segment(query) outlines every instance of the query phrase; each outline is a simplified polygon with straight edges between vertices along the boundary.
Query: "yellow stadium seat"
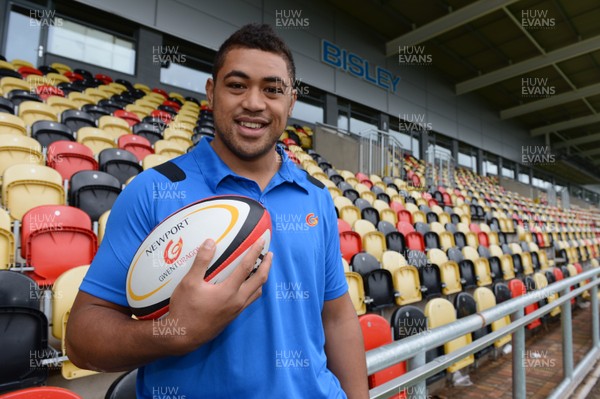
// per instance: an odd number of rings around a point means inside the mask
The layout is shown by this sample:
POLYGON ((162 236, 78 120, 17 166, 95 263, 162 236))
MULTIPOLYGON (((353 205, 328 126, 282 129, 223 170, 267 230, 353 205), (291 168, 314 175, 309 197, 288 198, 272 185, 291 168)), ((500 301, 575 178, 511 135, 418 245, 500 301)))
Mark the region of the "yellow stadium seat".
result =
POLYGON ((0 134, 8 134, 23 135, 27 135, 27 132, 25 122, 19 117, 11 114, 5 113, 0 113, 0 134))
POLYGON ((361 315, 366 313, 366 309, 364 287, 361 275, 356 272, 345 272, 346 280, 348 284, 348 291, 357 315, 361 315))
POLYGON ((14 263, 14 256, 15 244, 14 237, 11 226, 11 219, 9 214, 5 209, 0 208, 0 270, 10 268, 14 263))
POLYGON ((76 102, 67 98, 58 96, 51 96, 46 99, 46 104, 50 105, 57 113, 61 113, 66 110, 70 109, 75 110, 80 109, 76 102))
POLYGON ((168 126, 163 132, 163 138, 166 140, 173 141, 180 144, 183 148, 187 149, 193 145, 190 132, 186 130, 175 129, 168 126))
POLYGON ((134 86, 134 88, 139 89, 145 92, 146 93, 150 93, 151 91, 150 87, 144 84, 140 83, 135 83, 134 86))
MULTIPOLYGON (((105 233, 106 227, 107 222, 110 214, 110 210, 106 210, 100 217, 98 221, 98 244, 99 246, 101 242, 105 233)), ((130 179, 134 178, 136 176, 132 176, 130 179)), ((129 182, 128 180, 127 185, 129 182)))
MULTIPOLYGON (((484 287, 480 287, 475 290, 473 295, 477 305, 477 311, 480 312, 496 306, 496 301, 495 297, 493 293, 489 288, 484 287)), ((491 323, 492 331, 497 331, 511 323, 510 316, 505 316, 491 323)), ((511 335, 509 334, 493 342, 495 347, 501 347, 511 341, 511 335)))
POLYGON ((62 177, 56 170, 42 165, 24 164, 19 164, 8 167, 4 172, 2 184, 2 200, 6 209, 8 209, 12 218, 20 220, 26 212, 32 208, 40 205, 51 204, 61 205, 65 204, 65 195, 62 183, 62 177))
POLYGON ((62 74, 66 73, 64 72, 72 71, 71 67, 70 67, 67 65, 60 63, 55 62, 50 65, 50 66, 55 69, 59 71, 62 74))
POLYGON ((101 100, 110 98, 111 97, 110 93, 107 92, 97 88, 88 88, 84 90, 84 94, 89 96, 94 99, 95 104, 96 103, 101 100))
POLYGON ((45 162, 41 144, 36 140, 27 136, 8 134, 0 134, 0 177, 8 167, 17 164, 25 163, 43 165, 45 162))
POLYGON ((427 251, 427 257, 431 262, 439 266, 441 280, 443 284, 442 289, 442 293, 445 295, 456 293, 462 291, 462 287, 459 266, 455 261, 448 260, 446 253, 439 249, 435 248, 427 251))
POLYGON ((149 153, 142 161, 142 165, 144 170, 154 167, 168 161, 174 158, 166 155, 150 154, 149 153))
POLYGON ((348 206, 343 206, 343 207, 339 209, 339 215, 341 219, 345 220, 348 224, 353 225, 355 221, 361 219, 361 215, 360 210, 356 206, 350 205, 348 206))
POLYGON ((169 156, 174 157, 179 156, 185 154, 186 148, 173 141, 165 140, 159 140, 154 143, 155 154, 169 156))
POLYGON ((92 127, 83 127, 78 130, 77 135, 77 142, 85 145, 91 149, 95 155, 99 154, 103 149, 112 148, 117 148, 117 144, 113 137, 113 135, 100 129, 92 127))
POLYGON ((31 88, 28 82, 22 79, 11 77, 5 77, 0 80, 0 88, 4 94, 8 94, 11 90, 21 90, 30 91, 31 88))
POLYGON ((53 121, 58 122, 57 112, 50 106, 46 104, 33 101, 24 101, 19 106, 19 115, 23 120, 27 126, 31 127, 36 121, 45 120, 53 121))
MULTIPOLYGON (((433 298, 425 305, 425 315, 428 319, 428 324, 430 328, 436 328, 456 321, 456 311, 452 303, 445 299, 439 298, 433 298)), ((444 344, 444 350, 446 354, 448 354, 465 346, 472 342, 472 335, 469 333, 448 342, 444 344)), ((474 355, 472 354, 447 367, 448 372, 452 373, 464 368, 474 363, 474 355)))
POLYGON ((396 298, 396 304, 400 306, 421 301, 422 299, 422 295, 418 271, 416 267, 410 265, 406 265, 394 270, 392 274, 394 287, 399 294, 396 298))
POLYGON ((131 130, 128 122, 123 119, 116 117, 106 115, 99 118, 98 123, 98 127, 111 135, 114 140, 117 140, 121 136, 127 134, 131 134, 131 130))
MULTIPOLYGON (((548 281, 544 274, 538 272, 533 275, 533 278, 536 285, 536 290, 540 290, 548 286, 548 281)), ((559 295, 555 292, 547 297, 548 303, 554 302, 558 299, 559 295)), ((562 312, 559 306, 557 306, 550 311, 550 316, 556 316, 562 312)))
MULTIPOLYGON (((52 303, 53 307, 52 320, 53 324, 52 329, 52 333, 56 338, 61 340, 62 353, 68 357, 66 342, 66 327, 72 306, 82 281, 89 267, 87 265, 73 268, 63 273, 55 282, 52 289, 52 303)), ((64 378, 68 380, 89 376, 98 373, 91 370, 81 369, 68 360, 62 362, 61 369, 61 373, 64 378)))
POLYGON ((93 104, 93 105, 97 104, 97 101, 92 97, 88 95, 82 93, 76 92, 72 92, 68 94, 67 98, 74 101, 78 106, 80 108, 84 105, 89 104, 93 104))

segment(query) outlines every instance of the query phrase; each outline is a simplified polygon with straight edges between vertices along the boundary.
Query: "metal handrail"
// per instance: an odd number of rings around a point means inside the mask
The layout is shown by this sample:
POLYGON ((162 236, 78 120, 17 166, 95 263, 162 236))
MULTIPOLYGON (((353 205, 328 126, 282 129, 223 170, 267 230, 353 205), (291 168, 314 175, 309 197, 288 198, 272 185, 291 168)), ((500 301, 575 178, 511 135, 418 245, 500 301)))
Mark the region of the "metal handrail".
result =
MULTIPOLYGON (((418 393, 425 393, 425 379, 446 368, 457 361, 479 350, 500 338, 514 332, 513 372, 519 374, 514 376, 513 397, 525 398, 525 379, 524 370, 518 368, 519 355, 522 361, 524 346, 524 326, 533 320, 549 312, 557 306, 561 306, 561 318, 563 326, 563 360, 566 378, 553 393, 553 398, 568 390, 573 384, 576 373, 581 374, 590 363, 600 355, 597 287, 599 283, 600 268, 595 268, 551 284, 544 288, 504 302, 494 307, 456 321, 447 325, 430 330, 426 334, 411 336, 387 345, 368 351, 366 356, 368 373, 371 374, 408 359, 411 370, 399 377, 370 390, 371 398, 385 398, 403 388, 419 384, 418 393), (592 322, 594 341, 594 348, 574 370, 572 362, 571 316, 570 299, 589 289, 593 290, 591 294, 592 310, 592 322), (515 320, 507 326, 491 333, 449 354, 437 358, 429 363, 425 364, 425 352, 466 334, 470 333, 510 314, 515 314, 515 320), (542 298, 546 298, 560 291, 562 297, 523 317, 523 308, 537 302, 542 298), (589 284, 569 292, 570 287, 586 279, 593 279, 589 284)), ((413 397, 425 396, 417 394, 413 397)))

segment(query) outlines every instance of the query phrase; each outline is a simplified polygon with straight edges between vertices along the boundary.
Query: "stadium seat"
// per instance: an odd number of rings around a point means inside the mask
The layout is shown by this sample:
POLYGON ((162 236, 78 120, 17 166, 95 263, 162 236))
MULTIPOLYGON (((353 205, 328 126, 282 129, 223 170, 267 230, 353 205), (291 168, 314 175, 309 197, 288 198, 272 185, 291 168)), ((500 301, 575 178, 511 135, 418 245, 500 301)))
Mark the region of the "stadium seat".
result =
POLYGON ((64 190, 62 184, 62 178, 58 172, 51 168, 42 165, 26 164, 18 164, 9 167, 4 171, 2 185, 2 198, 4 206, 8 209, 12 218, 20 220, 27 211, 39 205, 52 204, 57 205, 61 205, 65 203, 65 199, 64 190))
POLYGON ((156 154, 169 156, 174 157, 179 156, 185 154, 187 147, 185 148, 178 143, 174 141, 165 140, 161 139, 154 143, 154 150, 156 154))
MULTIPOLYGON (((432 264, 434 265, 429 265, 417 267, 419 274, 419 278, 422 288, 422 292, 426 299, 434 298, 442 295, 442 285, 440 271, 438 265, 432 264)), ((413 265, 412 264, 409 254, 409 264, 413 265)), ((411 251, 412 253, 417 251, 411 251)))
POLYGON ((116 141, 120 136, 127 134, 131 134, 131 131, 128 122, 120 118, 115 117, 111 116, 103 116, 98 119, 98 127, 107 133, 111 135, 112 139, 116 141))
POLYGON ((427 251, 427 257, 433 264, 437 265, 440 271, 440 276, 442 284, 442 294, 447 295, 457 293, 462 291, 462 287, 459 268, 457 263, 448 259, 445 253, 439 249, 434 248, 427 251))
MULTIPOLYGON (((61 114, 68 110, 78 110, 78 105, 73 101, 67 98, 59 96, 50 96, 44 101, 49 105, 59 114, 61 114)), ((65 122, 61 118, 61 122, 65 122)), ((73 130, 76 131, 76 129, 73 130)))
POLYGON ((340 242, 341 250, 343 258, 350 262, 353 256, 357 254, 362 251, 362 240, 359 234, 355 232, 351 231, 346 231, 341 233, 340 234, 340 242))
MULTIPOLYGON (((430 328, 436 328, 456 321, 456 311, 451 302, 442 298, 436 298, 428 301, 425 307, 425 314, 428 319, 430 328)), ((446 354, 448 354, 469 344, 472 342, 472 337, 470 333, 463 336, 459 337, 444 344, 444 350, 446 354)), ((451 365, 447 370, 451 373, 462 369, 474 363, 474 355, 469 355, 464 358, 451 365)))
POLYGON ((124 149, 115 149, 111 148, 109 149, 105 149, 100 152, 98 156, 99 170, 106 172, 118 179, 121 184, 125 184, 128 179, 136 175, 142 171, 142 168, 138 160, 134 154, 124 149))
POLYGON ((52 121, 57 122, 58 118, 55 110, 50 106, 46 104, 34 101, 23 101, 19 106, 19 111, 18 115, 22 118, 25 123, 25 125, 31 127, 35 122, 43 120, 48 121, 52 121))
POLYGON ((422 292, 418 269, 415 266, 407 265, 394 269, 392 272, 392 277, 394 289, 398 294, 395 299, 397 304, 399 306, 422 301, 422 292))
MULTIPOLYGON (((477 312, 489 309, 495 306, 505 300, 510 299, 510 289, 503 283, 499 283, 494 286, 495 291, 499 292, 495 295, 488 287, 479 287, 474 291, 473 295, 477 305, 477 312)), ((491 323, 491 327, 492 331, 496 331, 510 324, 511 321, 509 316, 505 316, 491 323)), ((493 343, 496 348, 501 347, 511 341, 511 335, 506 335, 493 343)))
POLYGON ((385 307, 394 306, 397 292, 395 292, 391 273, 387 270, 383 269, 378 269, 368 272, 363 278, 365 289, 365 295, 368 299, 367 304, 368 309, 373 310, 377 310, 385 307))
MULTIPOLYGON (((52 289, 52 335, 61 341, 61 348, 64 356, 68 356, 66 345, 66 325, 74 302, 80 286, 89 268, 86 264, 72 268, 61 273, 54 283, 52 289)), ((88 376, 97 373, 90 370, 81 369, 77 367, 68 360, 62 362, 61 369, 62 376, 68 380, 88 376)))
POLYGON ((91 263, 97 249, 97 239, 93 232, 90 218, 81 210, 70 206, 60 205, 42 205, 29 210, 23 217, 21 235, 21 255, 34 269, 31 277, 41 285, 51 285, 65 271, 77 266, 91 263), (56 256, 59 252, 62 256, 56 256))
POLYGON ((15 241, 11 225, 11 221, 9 213, 0 207, 0 270, 7 269, 13 265, 15 261, 14 254, 15 256, 15 241))
POLYGON ((72 129, 61 123, 50 121, 45 121, 41 120, 34 123, 31 127, 31 136, 37 140, 43 147, 47 147, 51 144, 56 141, 62 140, 75 141, 75 138, 72 129))
MULTIPOLYGON (((470 293, 462 292, 456 295, 454 299, 454 304, 458 319, 470 316, 477 313, 478 311, 476 302, 474 298, 470 293)), ((482 338, 489 333, 489 328, 487 325, 472 332, 472 339, 475 340, 482 338)), ((476 359, 480 358, 491 350, 493 346, 489 346, 482 349, 474 354, 476 359)))
MULTIPOLYGON (((539 272, 538 272, 533 275, 533 277, 535 284, 535 288, 538 290, 544 289, 548 286, 549 282, 545 275, 539 272)), ((559 295, 556 292, 546 297, 547 302, 549 303, 553 302, 558 299, 559 295)), ((550 316, 554 317, 558 316, 561 312, 559 305, 551 310, 550 316)), ((551 273, 549 274, 553 277, 551 273)))
MULTIPOLYGON (((365 350, 367 351, 393 342, 391 328, 386 319, 378 315, 372 314, 359 316, 359 321, 364 339, 365 350)), ((406 372, 406 364, 403 362, 375 373, 369 376, 369 387, 373 388, 400 376, 406 372)))
POLYGON ((26 163, 40 165, 44 163, 44 157, 42 151, 42 147, 38 141, 27 136, 10 134, 0 134, 0 177, 7 168, 16 164, 24 164, 26 163))
POLYGON ((132 127, 137 124, 141 121, 140 117, 135 113, 120 109, 115 111, 113 115, 124 120, 128 123, 130 127, 132 127))
POLYGON ((0 395, 0 399, 83 399, 81 396, 67 389, 58 387, 43 386, 45 387, 36 387, 19 390, 0 395))
POLYGON ((366 312, 365 294, 364 289, 364 284, 361 275, 356 272, 348 271, 344 273, 348 284, 348 291, 357 315, 365 314, 366 312))
POLYGON ((160 125, 151 123, 141 122, 133 127, 133 134, 141 136, 147 139, 150 143, 154 145, 158 141, 163 139, 163 129, 161 129, 160 125))
POLYGON ((41 305, 42 292, 34 280, 24 274, 12 271, 4 270, 0 270, 0 308, 23 308, 39 310, 41 305))
POLYGON ((29 91, 30 87, 28 83, 24 80, 20 78, 7 76, 0 79, 0 89, 4 94, 8 94, 14 90, 22 90, 29 91))
POLYGON ((94 117, 90 114, 84 111, 70 109, 62 112, 61 117, 61 122, 68 127, 74 132, 77 132, 80 128, 85 127, 96 127, 96 121, 94 117))
POLYGON ((103 150, 109 148, 116 148, 116 143, 112 135, 100 129, 91 127, 84 127, 79 129, 77 133, 77 142, 85 145, 91 149, 94 155, 99 154, 103 150))
POLYGON ((91 149, 84 145, 76 142, 64 141, 56 141, 49 145, 47 152, 47 165, 59 172, 64 180, 69 180, 74 173, 83 170, 97 170, 98 166, 97 162, 91 149))
POLYGON ((381 266, 385 269, 389 270, 393 274, 395 270, 401 267, 409 265, 403 255, 395 251, 388 250, 383 252, 381 260, 381 266))
POLYGON ((146 170, 152 168, 170 160, 173 158, 163 155, 153 154, 149 154, 142 160, 142 164, 143 170, 146 170))
MULTIPOLYGON (((517 279, 512 279, 508 284, 510 290, 513 298, 526 294, 527 290, 525 284, 521 280, 517 279)), ((529 314, 537 310, 539 307, 537 303, 533 303, 525 307, 525 315, 529 314)), ((536 319, 526 326, 529 329, 534 329, 538 327, 542 324, 540 319, 536 319)))
POLYGON ((371 272, 375 270, 381 269, 381 266, 377 259, 372 255, 365 252, 360 252, 353 256, 350 263, 352 270, 360 274, 364 278, 371 272))
POLYGON ((126 373, 122 375, 113 382, 107 391, 104 399, 128 399, 136 397, 136 389, 137 369, 126 373))
POLYGON ((111 208, 118 195, 121 191, 121 184, 117 178, 105 172, 99 171, 81 171, 74 174, 71 178, 69 188, 69 193, 70 205, 80 208, 84 211, 91 217, 92 221, 97 221, 102 214, 111 208))

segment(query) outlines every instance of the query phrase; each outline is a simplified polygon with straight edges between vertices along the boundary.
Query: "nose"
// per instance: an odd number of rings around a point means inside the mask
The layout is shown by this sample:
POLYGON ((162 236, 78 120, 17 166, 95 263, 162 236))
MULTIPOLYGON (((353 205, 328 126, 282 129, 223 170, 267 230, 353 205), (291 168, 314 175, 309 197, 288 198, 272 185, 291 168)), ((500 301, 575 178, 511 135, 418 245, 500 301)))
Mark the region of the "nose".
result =
POLYGON ((256 86, 254 86, 247 90, 245 96, 241 105, 245 109, 251 112, 259 112, 264 110, 266 106, 261 88, 256 86))

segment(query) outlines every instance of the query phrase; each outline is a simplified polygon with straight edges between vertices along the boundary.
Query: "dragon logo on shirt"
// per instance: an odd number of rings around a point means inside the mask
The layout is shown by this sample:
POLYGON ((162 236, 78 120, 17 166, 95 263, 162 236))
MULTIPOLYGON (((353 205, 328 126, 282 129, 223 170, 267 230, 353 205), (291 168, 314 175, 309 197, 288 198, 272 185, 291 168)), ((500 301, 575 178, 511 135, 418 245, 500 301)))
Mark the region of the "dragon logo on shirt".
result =
POLYGON ((164 259, 167 264, 171 264, 175 262, 180 255, 182 251, 183 247, 183 241, 181 237, 180 237, 178 242, 175 245, 173 239, 170 240, 165 249, 164 254, 164 259))
POLYGON ((307 213, 305 220, 307 225, 311 227, 313 227, 317 225, 318 223, 318 216, 317 216, 313 213, 309 213, 308 215, 307 213))

